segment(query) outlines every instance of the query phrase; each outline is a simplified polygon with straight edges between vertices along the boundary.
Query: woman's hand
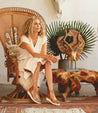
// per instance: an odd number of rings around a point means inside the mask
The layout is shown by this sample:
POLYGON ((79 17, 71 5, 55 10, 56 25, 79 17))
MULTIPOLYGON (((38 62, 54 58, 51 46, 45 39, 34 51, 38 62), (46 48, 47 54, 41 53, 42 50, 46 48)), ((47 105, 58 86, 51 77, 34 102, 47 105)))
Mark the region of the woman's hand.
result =
POLYGON ((59 60, 58 59, 57 57, 52 55, 48 55, 48 58, 46 59, 53 61, 51 62, 55 63, 59 60))

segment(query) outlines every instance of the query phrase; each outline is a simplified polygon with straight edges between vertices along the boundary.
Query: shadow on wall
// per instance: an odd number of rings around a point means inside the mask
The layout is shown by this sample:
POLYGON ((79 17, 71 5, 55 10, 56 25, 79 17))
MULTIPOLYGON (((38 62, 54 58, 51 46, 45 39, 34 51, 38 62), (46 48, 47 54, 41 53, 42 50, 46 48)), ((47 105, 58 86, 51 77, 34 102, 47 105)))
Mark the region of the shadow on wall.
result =
POLYGON ((7 69, 4 65, 5 60, 3 48, 1 44, 1 41, 0 44, 0 83, 7 83, 7 69))
MULTIPOLYGON (((52 2, 52 0, 44 0, 44 4, 46 8, 44 9, 48 12, 44 14, 49 17, 48 19, 51 20, 55 20, 57 18, 56 11, 52 2), (52 19, 49 19, 50 17, 52 19)), ((44 18, 45 18, 45 17, 44 16, 44 18)))

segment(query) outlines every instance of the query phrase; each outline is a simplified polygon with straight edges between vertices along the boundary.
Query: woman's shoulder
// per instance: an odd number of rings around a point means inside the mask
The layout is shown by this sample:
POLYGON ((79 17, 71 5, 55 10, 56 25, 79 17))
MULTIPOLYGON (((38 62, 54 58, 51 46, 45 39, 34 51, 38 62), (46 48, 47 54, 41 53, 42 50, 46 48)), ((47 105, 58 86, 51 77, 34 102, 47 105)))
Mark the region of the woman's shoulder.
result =
POLYGON ((38 38, 39 41, 38 42, 42 44, 42 45, 47 42, 47 37, 46 36, 42 37, 39 36, 39 40, 38 38))
POLYGON ((47 40, 47 37, 46 36, 42 37, 39 36, 40 39, 43 40, 47 40))
POLYGON ((22 34, 21 39, 27 39, 29 38, 25 35, 23 35, 22 34))
POLYGON ((44 44, 47 40, 47 37, 45 35, 44 38, 44 44))
POLYGON ((30 41, 28 37, 24 35, 22 35, 21 38, 21 42, 25 42, 30 43, 30 41))

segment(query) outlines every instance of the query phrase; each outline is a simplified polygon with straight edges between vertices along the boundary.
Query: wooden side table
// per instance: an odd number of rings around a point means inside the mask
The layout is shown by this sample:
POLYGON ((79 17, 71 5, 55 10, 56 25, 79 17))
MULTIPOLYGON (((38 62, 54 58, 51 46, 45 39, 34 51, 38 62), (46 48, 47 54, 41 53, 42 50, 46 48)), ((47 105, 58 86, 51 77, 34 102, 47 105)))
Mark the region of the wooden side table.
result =
POLYGON ((62 94, 63 92, 63 96, 65 100, 66 98, 70 93, 71 91, 75 91, 76 94, 78 94, 81 87, 80 82, 84 82, 91 83, 94 85, 96 91, 97 97, 98 95, 98 72, 93 70, 81 69, 78 71, 66 71, 62 69, 54 69, 52 70, 53 76, 53 81, 54 83, 58 83, 58 89, 62 94))

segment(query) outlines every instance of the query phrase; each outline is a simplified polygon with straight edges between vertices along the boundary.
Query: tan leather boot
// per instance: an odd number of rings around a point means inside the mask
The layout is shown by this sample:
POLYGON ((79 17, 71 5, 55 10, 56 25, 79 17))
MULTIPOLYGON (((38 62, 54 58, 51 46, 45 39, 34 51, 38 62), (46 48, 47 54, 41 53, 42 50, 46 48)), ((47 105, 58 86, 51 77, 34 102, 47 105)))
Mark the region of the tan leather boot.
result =
POLYGON ((28 94, 33 101, 38 104, 41 104, 41 100, 39 95, 39 91, 38 88, 32 88, 32 90, 27 91, 28 94))
POLYGON ((46 98, 47 102, 48 100, 51 104, 56 105, 60 105, 60 103, 55 96, 54 91, 52 89, 50 92, 49 90, 46 98))

